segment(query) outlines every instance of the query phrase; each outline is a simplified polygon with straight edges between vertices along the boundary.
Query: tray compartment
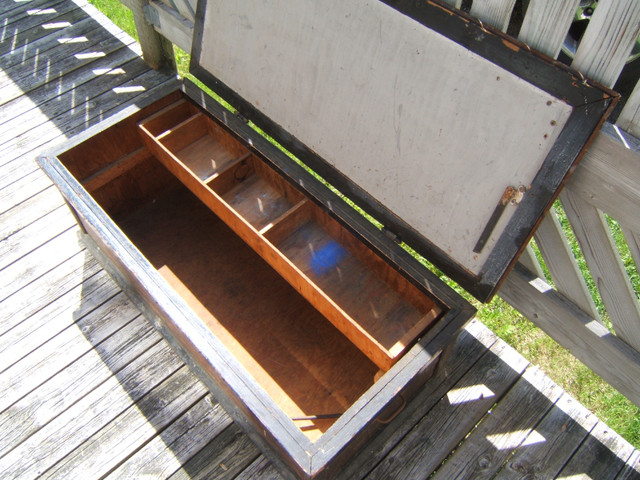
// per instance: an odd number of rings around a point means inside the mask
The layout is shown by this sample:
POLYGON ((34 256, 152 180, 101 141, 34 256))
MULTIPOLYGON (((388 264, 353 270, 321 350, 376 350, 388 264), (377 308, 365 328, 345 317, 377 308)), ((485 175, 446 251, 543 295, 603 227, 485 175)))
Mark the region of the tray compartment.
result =
POLYGON ((361 245, 353 236, 322 211, 310 203, 306 203, 298 212, 283 219, 277 228, 267 231, 265 236, 313 282, 338 304, 353 321, 358 328, 356 334, 369 336, 390 359, 395 360, 428 326, 440 312, 434 303, 384 262, 361 245))
POLYGON ((275 172, 254 156, 249 156, 230 167, 223 173, 209 183, 209 187, 213 189, 227 204, 261 233, 267 229, 298 202, 302 201, 303 196, 275 174, 275 172))
POLYGON ((168 152, 173 152, 175 160, 179 159, 196 177, 206 183, 214 178, 232 164, 247 156, 249 152, 237 142, 230 140, 228 134, 192 104, 183 100, 177 102, 149 117, 144 119, 140 124, 140 128, 145 134, 144 138, 152 139, 168 152))

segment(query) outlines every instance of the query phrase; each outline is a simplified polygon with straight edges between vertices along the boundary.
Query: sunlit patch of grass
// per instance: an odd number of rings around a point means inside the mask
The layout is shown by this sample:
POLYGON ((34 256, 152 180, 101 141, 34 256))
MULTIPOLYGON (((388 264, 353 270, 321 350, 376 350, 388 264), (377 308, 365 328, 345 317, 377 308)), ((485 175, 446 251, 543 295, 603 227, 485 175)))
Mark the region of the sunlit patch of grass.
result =
POLYGON ((132 11, 125 7, 117 0, 89 0, 89 3, 98 9, 122 30, 137 40, 138 38, 133 16, 132 11))

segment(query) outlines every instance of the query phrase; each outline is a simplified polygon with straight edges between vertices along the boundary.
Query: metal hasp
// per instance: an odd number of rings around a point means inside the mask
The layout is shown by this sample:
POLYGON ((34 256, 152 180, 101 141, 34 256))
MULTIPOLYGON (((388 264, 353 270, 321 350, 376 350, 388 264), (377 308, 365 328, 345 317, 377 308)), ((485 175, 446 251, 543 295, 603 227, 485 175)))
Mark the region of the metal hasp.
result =
POLYGON ((520 203, 526 192, 526 187, 521 185, 517 189, 512 186, 508 186, 492 214, 473 250, 476 254, 481 252, 508 204, 515 206, 520 203))

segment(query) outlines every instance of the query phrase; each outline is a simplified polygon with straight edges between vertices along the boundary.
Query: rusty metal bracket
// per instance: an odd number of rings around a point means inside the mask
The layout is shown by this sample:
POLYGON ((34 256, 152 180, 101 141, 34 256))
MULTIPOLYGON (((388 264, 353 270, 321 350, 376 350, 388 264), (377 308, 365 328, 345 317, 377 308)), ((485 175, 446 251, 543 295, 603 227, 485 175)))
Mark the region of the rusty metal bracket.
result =
POLYGON ((496 206, 473 250, 474 253, 481 253, 489 238, 502 215, 507 205, 517 206, 522 200, 528 188, 523 185, 517 187, 507 186, 500 200, 496 206))

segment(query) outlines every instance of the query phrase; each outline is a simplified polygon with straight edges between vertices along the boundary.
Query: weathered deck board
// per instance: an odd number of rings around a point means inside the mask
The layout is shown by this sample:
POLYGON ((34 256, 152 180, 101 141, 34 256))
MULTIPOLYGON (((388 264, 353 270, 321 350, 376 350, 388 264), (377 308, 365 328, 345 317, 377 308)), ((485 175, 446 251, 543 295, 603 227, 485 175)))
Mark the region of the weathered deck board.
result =
POLYGON ((157 436, 106 478, 168 478, 208 443, 205 439, 215 437, 231 425, 231 419, 210 394, 205 396, 186 412, 175 420, 161 435, 157 436))
POLYGON ((501 469, 504 462, 508 460, 513 450, 522 444, 541 419, 553 406, 561 394, 561 390, 547 378, 536 368, 529 367, 516 384, 483 420, 463 443, 437 472, 435 479, 466 478, 472 479, 491 478, 501 469))
POLYGON ((94 345, 106 339, 135 318, 140 313, 127 301, 125 295, 121 293, 108 302, 104 304, 90 315, 64 330, 33 351, 0 374, 0 411, 3 411, 25 395, 58 373, 78 358, 92 349, 94 345))
POLYGON ((8 185, 0 190, 0 214, 7 212, 16 205, 21 203, 50 186, 50 180, 41 172, 35 170, 19 180, 8 185))
MULTIPOLYGON (((282 477, 232 421, 78 241, 78 227, 60 195, 34 163, 35 155, 113 115, 124 115, 133 103, 163 88, 173 80, 142 65, 131 39, 81 0, 0 2, 0 82, 0 236, 0 377, 0 476, 30 478, 40 475, 49 478, 130 478, 148 475, 154 478, 210 478, 277 479, 282 477), (75 21, 46 31, 40 25, 70 18, 75 21), (74 37, 85 39, 75 42, 57 40, 74 37)), ((640 454, 601 423, 475 320, 461 335, 449 363, 419 391, 416 398, 366 446, 340 474, 341 478, 427 478, 436 470, 436 478, 448 478, 452 471, 468 477, 518 478, 535 473, 549 479, 556 475, 587 474, 594 478, 639 478, 640 454)))
MULTIPOLYGON (((131 72, 127 70, 141 62, 128 63, 139 58, 137 52, 120 42, 118 49, 114 44, 113 50, 107 53, 104 48, 100 47, 100 53, 104 55, 94 60, 89 70, 80 68, 67 72, 62 83, 46 83, 30 90, 28 98, 22 96, 6 102, 6 108, 0 112, 0 125, 9 120, 16 121, 33 117, 35 115, 27 113, 37 109, 40 118, 47 119, 55 115, 55 109, 63 112, 69 109, 67 102, 71 103, 72 109, 74 99, 86 97, 88 91, 95 96, 117 84, 119 79, 130 78, 131 72), (20 116, 15 115, 16 110, 22 112, 20 116), (100 83, 99 87, 94 83, 100 83)), ((140 70, 144 69, 144 65, 140 65, 140 70)), ((22 128, 29 128, 25 124, 22 128)))
POLYGON ((44 474, 42 478, 58 478, 62 479, 86 477, 95 478, 103 476, 138 450, 156 435, 158 430, 163 429, 206 393, 204 386, 190 373, 186 367, 182 367, 149 392, 90 437, 80 446, 44 474), (105 449, 111 453, 107 456, 99 453, 105 449), (141 411, 146 415, 140 415, 141 411))
POLYGON ((550 478, 555 477, 591 431, 597 422, 597 418, 567 394, 563 393, 562 397, 529 435, 517 450, 498 474, 496 478, 501 480, 526 478, 527 474, 533 478, 537 472, 544 471, 550 478))
POLYGON ((367 478, 375 479, 394 478, 418 478, 427 476, 436 469, 449 454, 485 415, 488 410, 512 387, 527 366, 527 362, 518 354, 507 347, 502 342, 498 342, 455 384, 433 409, 429 411, 367 478), (506 363, 510 357, 512 362, 506 363))
POLYGON ((61 205, 29 225, 19 230, 13 234, 0 240, 0 271, 9 265, 35 249, 39 246, 43 235, 56 236, 67 230, 76 224, 75 219, 66 207, 61 205))
MULTIPOLYGON (((633 448, 601 422, 597 424, 578 450, 559 473, 559 477, 570 478, 589 478, 603 480, 616 478, 622 471, 633 452, 633 448)), ((640 477, 640 472, 637 472, 636 478, 640 477)))
POLYGON ((100 268, 94 258, 87 259, 84 250, 30 284, 29 288, 18 291, 0 303, 0 332, 5 332, 19 324, 31 315, 43 308, 71 289, 79 285, 83 285, 83 281, 98 272, 100 268))
POLYGON ((76 42, 66 43, 49 54, 46 61, 32 65, 24 63, 19 64, 5 71, 0 72, 0 96, 2 104, 7 103, 49 83, 50 79, 57 79, 67 75, 71 71, 79 69, 101 57, 127 45, 129 37, 122 33, 114 35, 103 29, 98 28, 93 35, 84 42, 76 42))
POLYGON ((74 451, 89 436, 98 431, 110 422, 133 402, 137 404, 152 389, 180 367, 181 363, 175 355, 171 355, 165 343, 153 347, 102 384, 17 446, 0 460, 0 467, 5 474, 14 478, 22 477, 31 478, 45 472, 52 466, 74 451), (45 447, 47 452, 47 456, 33 456, 32 451, 45 447))
MULTIPOLYGON (((362 453, 338 476, 345 479, 352 478, 358 473, 362 474, 374 468, 379 461, 394 463, 396 455, 392 450, 407 437, 411 435, 410 431, 454 386, 461 377, 483 359, 489 349, 493 347, 497 341, 497 337, 474 320, 460 336, 449 363, 445 369, 440 371, 437 375, 428 381, 415 398, 390 424, 386 426, 379 436, 364 447, 362 453)), ((381 465, 377 470, 386 468, 381 465)))
POLYGON ((63 204, 63 198, 54 186, 51 185, 21 203, 17 204, 5 212, 0 215, 0 236, 4 239, 24 228, 54 209, 57 208, 63 204))
MULTIPOLYGON (((25 2, 21 4, 12 3, 17 7, 2 13, 2 19, 4 30, 3 38, 10 40, 5 42, 0 52, 7 51, 12 45, 15 49, 15 46, 31 43, 38 37, 33 36, 25 38, 25 32, 36 32, 43 31, 45 34, 47 29, 42 26, 52 22, 65 21, 64 15, 77 8, 74 3, 58 1, 49 2, 43 0, 36 2, 25 2)), ((6 6, 10 6, 12 2, 6 2, 6 6)))
POLYGON ((113 297, 120 291, 117 287, 104 272, 102 271, 85 280, 84 282, 58 298, 2 335, 0 339, 0 371, 3 371, 18 359, 34 350, 48 340, 70 326, 113 297))
POLYGON ((61 263, 78 253, 84 248, 78 241, 78 234, 80 230, 78 226, 74 226, 67 230, 36 249, 29 255, 24 257, 2 270, 2 274, 0 282, 0 300, 13 294, 61 263))
POLYGON ((238 474, 247 468, 255 460, 260 457, 260 452, 237 425, 233 424, 228 427, 218 436, 187 462, 169 478, 173 480, 185 479, 190 480, 213 478, 223 480, 236 478, 238 474))

